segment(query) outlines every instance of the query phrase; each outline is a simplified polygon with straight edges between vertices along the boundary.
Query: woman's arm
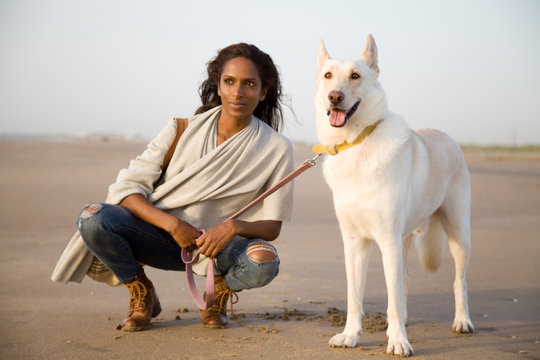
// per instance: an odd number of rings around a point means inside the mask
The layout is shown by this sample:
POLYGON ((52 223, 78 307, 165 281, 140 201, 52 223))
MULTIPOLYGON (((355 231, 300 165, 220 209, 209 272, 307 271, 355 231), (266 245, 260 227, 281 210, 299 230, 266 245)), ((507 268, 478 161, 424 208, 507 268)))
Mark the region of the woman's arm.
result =
POLYGON ((153 192, 155 184, 163 173, 161 166, 164 164, 165 157, 172 145, 177 134, 177 122, 172 118, 158 135, 150 141, 143 152, 134 159, 130 161, 129 166, 119 171, 115 182, 109 186, 108 197, 108 203, 119 204, 123 199, 132 194, 138 193, 142 194, 145 198, 153 192))
POLYGON ((170 233, 180 246, 192 251, 195 246, 195 240, 200 236, 200 232, 191 225, 155 207, 141 194, 132 194, 127 196, 118 204, 129 211, 135 216, 157 227, 161 228, 170 233))
POLYGON ((257 238, 269 241, 275 240, 279 235, 281 230, 282 222, 280 221, 265 220, 252 222, 248 222, 239 220, 231 220, 236 228, 236 235, 242 236, 248 238, 257 238))
POLYGON ((251 222, 236 220, 228 220, 210 229, 196 241, 197 246, 200 247, 200 252, 206 256, 212 258, 216 256, 234 237, 238 235, 248 238, 257 238, 269 241, 275 240, 279 235, 281 230, 282 222, 280 221, 267 220, 251 222))

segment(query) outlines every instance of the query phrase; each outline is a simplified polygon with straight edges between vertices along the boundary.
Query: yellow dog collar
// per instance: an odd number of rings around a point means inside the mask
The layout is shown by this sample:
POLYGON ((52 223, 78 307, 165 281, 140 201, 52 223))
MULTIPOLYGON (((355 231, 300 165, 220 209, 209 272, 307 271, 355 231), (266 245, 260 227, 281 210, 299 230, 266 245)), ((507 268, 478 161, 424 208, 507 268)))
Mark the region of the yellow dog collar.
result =
POLYGON ((342 151, 350 148, 360 143, 375 130, 378 125, 383 119, 379 119, 376 123, 366 127, 358 137, 351 143, 346 142, 332 146, 316 145, 311 149, 315 154, 319 154, 328 153, 331 155, 335 155, 342 151))

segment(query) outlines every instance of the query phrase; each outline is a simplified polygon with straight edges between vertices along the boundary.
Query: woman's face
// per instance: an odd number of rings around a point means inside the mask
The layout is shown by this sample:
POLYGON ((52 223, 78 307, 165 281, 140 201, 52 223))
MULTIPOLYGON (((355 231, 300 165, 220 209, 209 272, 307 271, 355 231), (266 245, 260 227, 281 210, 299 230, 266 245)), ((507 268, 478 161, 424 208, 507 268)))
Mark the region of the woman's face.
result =
POLYGON ((224 66, 218 87, 218 94, 221 98, 222 104, 222 114, 232 118, 246 123, 250 121, 253 113, 260 101, 264 100, 267 90, 262 88, 262 82, 255 64, 249 59, 242 57, 237 57, 228 61, 224 66))

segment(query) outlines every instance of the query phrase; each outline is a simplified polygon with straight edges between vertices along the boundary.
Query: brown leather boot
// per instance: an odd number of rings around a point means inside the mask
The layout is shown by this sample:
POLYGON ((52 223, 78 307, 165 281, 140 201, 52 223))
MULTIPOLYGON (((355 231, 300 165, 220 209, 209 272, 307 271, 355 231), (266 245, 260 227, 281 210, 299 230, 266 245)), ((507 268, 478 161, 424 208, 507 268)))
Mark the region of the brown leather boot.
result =
POLYGON ((238 296, 233 291, 228 289, 223 276, 215 276, 214 291, 214 301, 212 307, 202 311, 201 316, 201 322, 203 326, 210 328, 223 328, 227 326, 228 322, 226 306, 230 296, 231 298, 231 311, 232 309, 232 304, 238 302, 238 296), (237 298, 233 301, 232 297, 236 297, 237 298))
POLYGON ((161 311, 161 306, 158 297, 151 281, 146 276, 142 267, 133 280, 123 283, 129 289, 131 297, 130 300, 128 316, 122 321, 122 329, 126 331, 137 331, 149 328, 151 324, 151 318, 157 316, 161 311))

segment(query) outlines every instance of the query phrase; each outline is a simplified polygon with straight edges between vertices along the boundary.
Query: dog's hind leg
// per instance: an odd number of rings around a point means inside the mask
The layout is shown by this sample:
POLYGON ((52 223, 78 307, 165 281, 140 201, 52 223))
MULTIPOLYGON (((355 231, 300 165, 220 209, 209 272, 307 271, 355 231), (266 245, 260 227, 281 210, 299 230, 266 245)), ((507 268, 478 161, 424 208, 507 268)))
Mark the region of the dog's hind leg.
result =
POLYGON ((470 319, 469 313, 467 289, 466 274, 470 256, 470 230, 468 226, 456 224, 452 224, 453 220, 449 220, 446 227, 449 240, 449 247, 455 263, 455 279, 453 284, 455 299, 455 315, 453 325, 453 330, 458 333, 469 333, 474 332, 474 327, 470 319))
POLYGON ((453 324, 453 330, 458 333, 470 333, 474 332, 474 327, 470 319, 469 313, 467 289, 466 274, 470 256, 471 244, 470 221, 470 188, 468 185, 468 173, 465 169, 461 177, 461 185, 449 190, 450 195, 443 205, 443 225, 448 237, 450 251, 453 257, 455 265, 454 296, 455 294, 455 316, 453 324))
POLYGON ((388 295, 388 305, 387 312, 388 328, 387 330, 388 344, 386 352, 391 354, 408 356, 413 354, 413 349, 408 340, 404 324, 405 314, 404 294, 403 273, 403 247, 402 238, 390 236, 377 241, 379 245, 382 255, 384 271, 388 295))
POLYGON ((345 328, 343 332, 332 337, 329 342, 330 347, 357 347, 360 336, 362 332, 362 325, 361 321, 364 314, 363 307, 363 299, 365 290, 369 255, 372 245, 372 240, 348 237, 344 235, 343 240, 344 244, 345 260, 347 280, 347 318, 345 328))

